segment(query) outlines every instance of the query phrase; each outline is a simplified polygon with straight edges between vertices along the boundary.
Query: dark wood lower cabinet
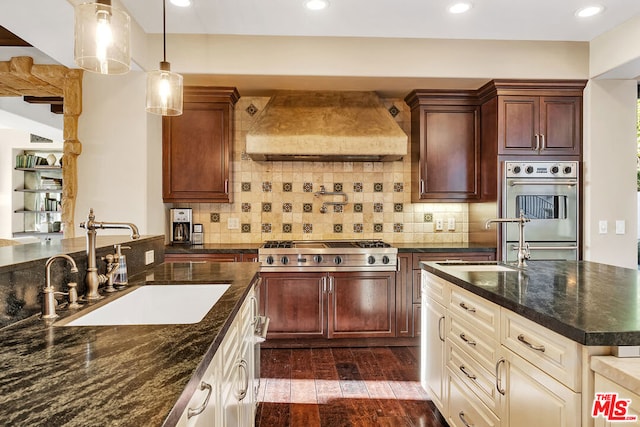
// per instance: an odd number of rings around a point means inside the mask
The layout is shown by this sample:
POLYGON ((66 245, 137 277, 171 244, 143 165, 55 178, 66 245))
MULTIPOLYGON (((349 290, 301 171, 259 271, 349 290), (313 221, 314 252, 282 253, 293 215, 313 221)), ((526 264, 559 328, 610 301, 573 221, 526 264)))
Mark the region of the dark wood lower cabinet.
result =
POLYGON ((395 272, 342 272, 338 273, 261 273, 263 279, 261 299, 262 310, 270 319, 268 338, 352 338, 395 337, 395 272))

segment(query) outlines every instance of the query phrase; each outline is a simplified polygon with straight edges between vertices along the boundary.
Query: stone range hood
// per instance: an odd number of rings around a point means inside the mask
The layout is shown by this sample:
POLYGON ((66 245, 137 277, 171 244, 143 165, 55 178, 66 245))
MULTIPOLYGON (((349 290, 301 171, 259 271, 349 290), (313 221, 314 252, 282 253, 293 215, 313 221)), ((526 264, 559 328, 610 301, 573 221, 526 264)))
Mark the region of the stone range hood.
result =
POLYGON ((248 132, 246 138, 246 152, 249 157, 258 161, 270 160, 331 161, 396 161, 407 155, 408 137, 395 121, 374 92, 338 91, 283 91, 275 94, 269 101, 248 132))

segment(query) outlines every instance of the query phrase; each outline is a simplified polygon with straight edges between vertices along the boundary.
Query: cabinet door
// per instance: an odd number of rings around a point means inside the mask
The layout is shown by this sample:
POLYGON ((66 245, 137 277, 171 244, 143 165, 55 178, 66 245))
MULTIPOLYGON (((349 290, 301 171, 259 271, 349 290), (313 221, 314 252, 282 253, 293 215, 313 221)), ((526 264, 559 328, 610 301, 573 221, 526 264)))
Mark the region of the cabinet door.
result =
MULTIPOLYGON (((505 387, 506 399, 506 407, 503 413, 503 422, 507 425, 522 427, 554 426, 559 427, 577 427, 581 425, 581 395, 569 389, 544 372, 503 347, 507 370, 505 387)), ((499 378, 502 374, 498 372, 499 378)))
POLYGON ((326 273, 262 273, 261 299, 264 309, 264 313, 270 320, 268 335, 268 339, 275 338, 322 338, 325 334, 325 295, 323 291, 323 285, 326 279, 326 273))
POLYGON ((328 338, 345 337, 353 338, 368 337, 395 337, 395 272, 343 272, 331 274, 329 282, 328 333, 328 338))
POLYGON ((412 260, 412 254, 408 253, 398 253, 398 263, 399 267, 396 273, 396 316, 397 336, 408 337, 414 336, 414 329, 412 285, 413 281, 412 260))
POLYGON ((219 415, 221 416, 219 409, 220 404, 219 397, 220 360, 221 356, 216 354, 203 375, 200 387, 194 393, 187 406, 187 408, 180 418, 177 423, 177 427, 212 427, 220 425, 219 415))
POLYGON ((449 200, 456 201, 479 199, 479 106, 430 106, 421 108, 421 130, 418 193, 418 201, 428 201, 449 200))
POLYGON ((185 88, 185 99, 182 116, 163 117, 163 202, 230 202, 229 188, 231 145, 233 134, 233 105, 237 97, 237 92, 227 91, 217 98, 221 99, 215 103, 217 91, 213 88, 209 90, 199 88, 185 88))
POLYGON ((444 307, 425 295, 423 298, 422 310, 421 341, 421 383, 424 389, 428 392, 437 408, 444 414, 445 409, 442 403, 446 401, 443 395, 445 388, 444 376, 445 372, 445 329, 444 322, 446 321, 445 314, 446 312, 444 307))
POLYGON ((582 125, 581 118, 582 102, 580 97, 543 97, 540 101, 540 132, 543 137, 540 148, 540 154, 547 155, 579 155, 581 151, 581 129, 582 125))
POLYGON ((537 140, 536 135, 539 135, 539 124, 540 120, 539 113, 539 96, 500 96, 498 100, 498 154, 506 154, 529 155, 536 154, 536 144, 537 140))

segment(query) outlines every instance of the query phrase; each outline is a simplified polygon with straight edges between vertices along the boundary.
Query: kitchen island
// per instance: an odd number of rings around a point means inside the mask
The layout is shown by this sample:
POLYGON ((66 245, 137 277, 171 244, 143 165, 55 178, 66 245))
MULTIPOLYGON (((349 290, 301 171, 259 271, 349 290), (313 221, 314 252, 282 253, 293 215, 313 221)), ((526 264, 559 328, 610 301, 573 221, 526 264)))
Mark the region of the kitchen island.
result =
POLYGON ((595 423, 591 413, 595 392, 608 392, 596 388, 591 360, 618 350, 626 350, 640 344, 640 315, 636 302, 639 289, 638 271, 584 261, 529 261, 527 267, 520 269, 500 263, 423 263, 423 298, 422 383, 450 425, 475 424, 525 427, 529 425, 591 426, 595 423))
MULTIPOLYGON (((222 283, 232 285, 199 323, 180 325, 73 327, 56 326, 45 322, 35 315, 0 329, 0 423, 4 425, 59 425, 74 426, 101 425, 146 426, 175 425, 183 413, 244 301, 258 278, 259 265, 242 263, 175 263, 162 264, 130 278, 130 284, 179 284, 222 283)), ((74 313, 59 310, 62 319, 74 313)))

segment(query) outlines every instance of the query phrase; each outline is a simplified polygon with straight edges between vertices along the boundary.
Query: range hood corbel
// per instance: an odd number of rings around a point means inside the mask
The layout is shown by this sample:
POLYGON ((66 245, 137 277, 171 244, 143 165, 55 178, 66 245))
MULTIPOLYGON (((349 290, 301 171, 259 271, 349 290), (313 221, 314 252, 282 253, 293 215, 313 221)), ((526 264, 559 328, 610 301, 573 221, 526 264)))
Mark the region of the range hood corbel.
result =
POLYGON ((336 91, 283 91, 277 93, 272 97, 258 117, 246 136, 246 152, 249 157, 258 161, 272 160, 301 161, 393 161, 402 159, 407 153, 408 137, 391 116, 374 92, 336 91))

